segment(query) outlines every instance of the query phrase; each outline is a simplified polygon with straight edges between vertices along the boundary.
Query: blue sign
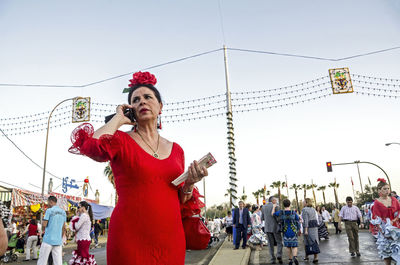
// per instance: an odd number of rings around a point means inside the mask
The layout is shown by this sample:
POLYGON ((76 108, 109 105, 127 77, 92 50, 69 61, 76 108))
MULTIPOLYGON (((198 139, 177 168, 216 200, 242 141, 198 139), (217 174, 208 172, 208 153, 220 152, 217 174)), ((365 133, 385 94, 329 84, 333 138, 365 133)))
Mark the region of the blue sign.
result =
POLYGON ((62 190, 65 194, 66 192, 67 194, 68 188, 72 188, 77 189, 79 188, 77 184, 74 184, 76 181, 73 179, 70 180, 68 184, 68 181, 69 177, 64 177, 62 183, 62 190))

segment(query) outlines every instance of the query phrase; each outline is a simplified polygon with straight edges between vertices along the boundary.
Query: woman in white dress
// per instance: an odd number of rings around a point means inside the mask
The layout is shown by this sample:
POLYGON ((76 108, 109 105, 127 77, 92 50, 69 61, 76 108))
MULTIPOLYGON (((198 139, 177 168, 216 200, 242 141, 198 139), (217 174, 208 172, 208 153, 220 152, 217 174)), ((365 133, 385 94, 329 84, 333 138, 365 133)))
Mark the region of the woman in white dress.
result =
POLYGON ((261 250, 263 246, 263 245, 267 245, 267 238, 265 233, 263 232, 262 227, 262 223, 261 218, 259 214, 260 209, 257 205, 253 205, 252 208, 253 212, 251 216, 252 234, 248 241, 250 245, 252 245, 261 250))
POLYGON ((90 232, 92 224, 93 216, 92 210, 90 205, 85 201, 81 201, 78 206, 78 216, 73 217, 70 223, 70 229, 76 232, 75 238, 77 243, 77 250, 72 251, 72 257, 70 261, 69 260, 69 265, 97 265, 93 255, 89 254, 89 250, 91 241, 90 232))

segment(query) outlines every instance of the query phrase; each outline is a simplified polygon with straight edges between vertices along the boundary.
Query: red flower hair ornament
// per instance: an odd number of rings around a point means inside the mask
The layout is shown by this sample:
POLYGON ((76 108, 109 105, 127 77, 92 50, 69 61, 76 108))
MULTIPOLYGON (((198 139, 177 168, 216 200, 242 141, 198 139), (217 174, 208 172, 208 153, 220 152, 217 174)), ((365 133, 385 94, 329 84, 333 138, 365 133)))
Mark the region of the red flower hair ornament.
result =
POLYGON ((377 181, 380 182, 386 183, 386 180, 382 178, 378 178, 377 181))
POLYGON ((157 82, 157 81, 156 77, 152 74, 148 72, 140 72, 140 71, 133 74, 133 77, 130 81, 129 87, 132 87, 136 85, 147 84, 153 85, 154 86, 157 82))

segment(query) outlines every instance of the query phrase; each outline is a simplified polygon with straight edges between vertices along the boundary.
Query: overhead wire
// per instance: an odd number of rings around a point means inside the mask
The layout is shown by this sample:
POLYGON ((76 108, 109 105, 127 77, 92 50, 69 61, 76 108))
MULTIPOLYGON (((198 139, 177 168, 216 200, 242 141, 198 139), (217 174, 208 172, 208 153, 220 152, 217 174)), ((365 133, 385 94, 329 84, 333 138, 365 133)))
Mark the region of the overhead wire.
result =
MULTIPOLYGON (((42 167, 38 164, 25 153, 22 149, 17 146, 15 142, 10 139, 4 132, 0 127, 0 130, 4 137, 12 143, 21 153, 35 165, 41 169, 43 170, 43 167, 42 167)), ((46 170, 46 174, 47 173, 52 176, 60 180, 62 180, 63 179, 59 177, 46 170)))

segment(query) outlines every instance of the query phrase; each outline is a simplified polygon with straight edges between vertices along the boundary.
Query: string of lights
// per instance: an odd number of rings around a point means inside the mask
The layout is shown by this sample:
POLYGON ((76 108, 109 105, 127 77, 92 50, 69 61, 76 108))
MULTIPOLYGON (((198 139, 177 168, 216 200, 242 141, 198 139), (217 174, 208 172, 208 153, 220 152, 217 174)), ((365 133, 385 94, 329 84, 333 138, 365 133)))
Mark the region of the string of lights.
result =
POLYGON ((365 76, 367 75, 353 74, 354 73, 350 74, 355 77, 356 77, 372 80, 376 80, 390 82, 400 82, 400 79, 389 78, 381 77, 365 76))
MULTIPOLYGON (((4 127, 7 126, 17 125, 24 124, 32 123, 44 120, 48 120, 48 117, 42 117, 42 118, 27 120, 23 120, 16 122, 4 123, 0 123, 0 126, 4 127)), ((71 110, 55 114, 51 116, 53 117, 57 117, 63 115, 72 113, 71 112, 71 110)))
POLYGON ((372 87, 362 86, 356 85, 355 87, 363 89, 377 91, 381 91, 393 93, 400 93, 400 90, 385 89, 381 88, 372 87))
POLYGON ((372 96, 388 98, 396 98, 394 99, 400 98, 400 96, 396 95, 388 95, 384 94, 384 95, 373 93, 366 92, 360 91, 354 91, 354 93, 362 95, 372 96))
POLYGON ((400 87, 400 82, 399 84, 391 83, 384 83, 374 82, 362 80, 353 79, 352 81, 355 82, 367 84, 381 86, 387 86, 400 87))
POLYGON ((205 97, 194 99, 182 101, 172 102, 166 102, 165 105, 174 105, 190 103, 199 101, 203 101, 205 100, 218 98, 223 97, 225 97, 225 94, 219 94, 217 95, 216 95, 205 97))
POLYGON ((295 105, 303 103, 308 102, 319 99, 325 98, 334 94, 330 93, 327 93, 329 94, 325 94, 315 97, 309 98, 302 100, 281 104, 276 105, 272 106, 268 106, 253 108, 249 108, 238 110, 235 109, 233 112, 237 112, 237 113, 241 112, 260 111, 268 109, 273 109, 282 107, 286 107, 295 105))
MULTIPOLYGON (((44 112, 27 115, 19 116, 16 117, 0 118, 0 121, 9 120, 16 120, 32 118, 41 116, 47 114, 47 116, 43 118, 46 118, 47 120, 49 113, 50 115, 50 111, 46 111, 44 112)), ((66 109, 70 109, 71 111, 71 106, 63 106, 65 107, 61 107, 55 110, 55 113, 59 112, 66 109)))
POLYGON ((283 98, 274 99, 265 101, 251 102, 237 104, 233 104, 233 107, 245 107, 255 105, 265 104, 277 102, 284 101, 291 99, 303 97, 321 92, 322 92, 332 89, 329 87, 327 87, 322 89, 310 92, 309 93, 296 95, 283 98))
MULTIPOLYGON (((235 108, 244 108, 250 106, 256 106, 269 107, 268 104, 304 97, 328 90, 326 86, 330 81, 328 76, 323 76, 318 78, 297 84, 271 89, 266 89, 255 91, 240 91, 232 93, 232 101, 235 108), (312 90, 315 88, 319 88, 325 86, 323 89, 312 90), (262 100, 266 98, 272 98, 269 100, 262 100), (292 96, 285 96, 290 94, 292 96)), ((166 103, 164 109, 163 122, 178 122, 180 117, 188 117, 183 119, 185 121, 195 117, 199 119, 209 117, 209 115, 219 115, 225 112, 219 112, 225 108, 225 94, 216 95, 183 101, 166 103), (217 107, 207 108, 213 105, 217 107), (197 111, 190 111, 195 108, 197 111), (167 107, 177 105, 177 107, 167 107)), ((362 75, 352 74, 360 79, 353 79, 355 86, 355 90, 361 95, 375 96, 392 98, 396 98, 399 96, 394 94, 400 93, 398 88, 400 84, 395 83, 400 81, 400 79, 373 77, 362 75)), ((16 117, 0 118, 0 127, 11 136, 11 133, 17 135, 42 131, 47 128, 47 122, 49 111, 16 117)), ((95 122, 104 123, 104 116, 115 113, 116 104, 93 102, 91 104, 96 107, 91 109, 91 114, 92 118, 99 118, 95 122)), ((54 118, 59 118, 50 120, 51 128, 61 127, 71 123, 71 121, 65 122, 70 118, 70 110, 71 106, 65 106, 58 109, 54 112, 54 118)))
MULTIPOLYGON (((18 127, 4 129, 4 131, 12 131, 22 129, 29 129, 41 126, 47 127, 47 122, 43 123, 36 124, 30 125, 26 125, 25 127, 25 124, 18 127)), ((54 119, 50 123, 56 126, 58 126, 54 124, 57 123, 57 122, 66 120, 70 117, 62 117, 64 118, 54 119)))
POLYGON ((263 98, 278 96, 290 94, 292 94, 303 91, 312 89, 313 88, 320 87, 331 83, 330 82, 326 82, 300 89, 293 90, 277 93, 275 94, 259 95, 251 97, 246 97, 238 98, 232 97, 232 101, 239 101, 256 99, 263 98))
MULTIPOLYGON (((299 83, 292 85, 276 88, 272 89, 268 89, 260 90, 255 91, 231 92, 232 95, 254 94, 259 93, 263 93, 275 91, 288 89, 295 88, 297 87, 315 83, 323 80, 329 78, 329 76, 324 76, 319 78, 318 78, 300 83, 299 83)), ((323 84, 325 84, 324 82, 323 84)))

